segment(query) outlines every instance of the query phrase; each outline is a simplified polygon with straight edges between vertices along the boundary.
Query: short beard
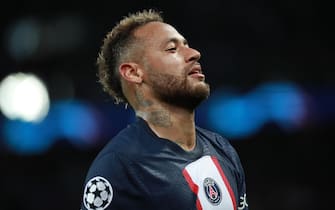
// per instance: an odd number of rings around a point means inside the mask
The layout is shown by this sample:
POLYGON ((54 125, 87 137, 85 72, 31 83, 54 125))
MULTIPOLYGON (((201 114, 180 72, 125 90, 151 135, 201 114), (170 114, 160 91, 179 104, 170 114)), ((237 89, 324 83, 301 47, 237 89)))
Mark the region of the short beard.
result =
POLYGON ((149 76, 153 90, 157 98, 163 102, 186 109, 192 111, 203 101, 209 97, 210 91, 210 86, 206 83, 200 83, 192 86, 188 80, 187 75, 183 77, 179 76, 179 77, 169 74, 165 74, 159 73, 153 71, 149 71, 149 76))

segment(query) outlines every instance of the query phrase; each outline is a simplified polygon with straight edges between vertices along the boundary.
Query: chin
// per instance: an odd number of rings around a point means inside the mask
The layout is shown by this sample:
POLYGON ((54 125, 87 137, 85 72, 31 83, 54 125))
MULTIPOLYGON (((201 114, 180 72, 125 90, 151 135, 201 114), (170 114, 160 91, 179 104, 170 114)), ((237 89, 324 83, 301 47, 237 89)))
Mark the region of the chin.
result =
POLYGON ((200 95, 204 97, 205 98, 207 98, 209 96, 210 92, 210 88, 209 84, 205 83, 206 82, 202 82, 197 84, 196 84, 194 88, 194 94, 196 95, 200 95))

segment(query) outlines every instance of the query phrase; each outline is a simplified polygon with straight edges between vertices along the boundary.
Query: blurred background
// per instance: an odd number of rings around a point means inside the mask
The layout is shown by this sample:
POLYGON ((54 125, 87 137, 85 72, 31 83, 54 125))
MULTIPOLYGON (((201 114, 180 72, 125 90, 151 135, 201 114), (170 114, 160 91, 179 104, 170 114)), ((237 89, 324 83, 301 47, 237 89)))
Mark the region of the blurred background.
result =
POLYGON ((89 166, 97 153, 116 133, 134 119, 133 111, 114 104, 97 82, 95 60, 104 36, 122 16, 139 9, 152 8, 162 10, 166 21, 174 25, 188 40, 191 46, 202 53, 201 62, 212 90, 211 97, 198 108, 196 119, 199 125, 218 132, 229 139, 240 155, 245 170, 250 209, 259 210, 300 210, 332 209, 334 180, 333 163, 334 156, 335 102, 334 15, 330 6, 321 1, 283 0, 257 1, 236 0, 226 1, 213 0, 201 1, 80 1, 23 1, 11 0, 8 6, 1 5, 0 50, 0 196, 0 210, 71 210, 80 208, 84 179, 89 166))

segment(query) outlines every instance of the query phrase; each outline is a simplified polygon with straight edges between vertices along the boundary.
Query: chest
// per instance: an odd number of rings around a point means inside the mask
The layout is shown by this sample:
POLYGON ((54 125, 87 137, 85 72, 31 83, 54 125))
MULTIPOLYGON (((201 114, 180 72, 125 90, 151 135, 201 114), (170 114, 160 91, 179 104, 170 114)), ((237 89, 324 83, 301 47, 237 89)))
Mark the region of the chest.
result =
POLYGON ((140 168, 139 177, 145 184, 146 198, 160 209, 171 209, 214 210, 218 209, 223 210, 236 210, 236 179, 234 175, 234 170, 228 161, 219 160, 214 156, 204 156, 194 161, 170 160, 163 159, 144 163, 140 168))

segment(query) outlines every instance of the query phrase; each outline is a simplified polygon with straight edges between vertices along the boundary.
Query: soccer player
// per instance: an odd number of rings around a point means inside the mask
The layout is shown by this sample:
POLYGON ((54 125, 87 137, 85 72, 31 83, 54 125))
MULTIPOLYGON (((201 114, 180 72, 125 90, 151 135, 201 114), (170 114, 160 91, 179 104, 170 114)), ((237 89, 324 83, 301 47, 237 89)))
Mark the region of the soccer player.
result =
POLYGON ((164 22, 161 12, 150 10, 144 10, 130 14, 122 19, 105 37, 97 59, 99 80, 105 90, 114 98, 116 103, 122 103, 130 105, 136 114, 136 120, 117 134, 99 153, 88 170, 83 192, 82 210, 215 210, 247 210, 245 177, 238 154, 229 142, 219 134, 199 127, 195 123, 195 108, 210 95, 210 87, 205 81, 205 75, 199 62, 200 52, 190 47, 185 38, 172 26, 164 22))

